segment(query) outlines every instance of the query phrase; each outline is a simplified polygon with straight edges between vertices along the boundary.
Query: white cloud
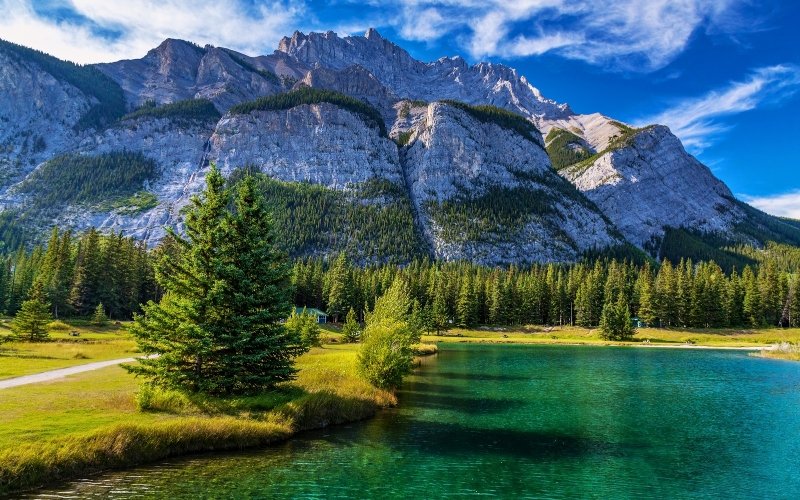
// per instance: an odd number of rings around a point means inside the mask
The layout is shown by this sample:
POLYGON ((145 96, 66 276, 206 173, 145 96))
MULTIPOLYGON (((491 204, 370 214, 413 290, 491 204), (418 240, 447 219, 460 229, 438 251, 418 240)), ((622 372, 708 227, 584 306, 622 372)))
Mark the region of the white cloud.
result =
POLYGON ((800 190, 769 196, 754 197, 743 195, 744 200, 751 205, 763 211, 773 215, 787 217, 795 219, 800 219, 800 190))
POLYGON ((686 48, 693 34, 700 29, 718 33, 741 30, 743 26, 736 10, 748 0, 514 0, 402 0, 403 15, 391 17, 403 36, 415 39, 439 39, 465 28, 470 34, 458 37, 473 58, 496 56, 508 58, 530 56, 550 52, 569 58, 618 69, 637 71, 652 71, 665 66, 686 48), (435 12, 437 22, 420 21, 416 14, 422 11, 435 12))
POLYGON ((714 137, 728 129, 729 125, 723 121, 725 117, 751 110, 764 103, 775 102, 788 98, 800 89, 800 67, 788 64, 765 67, 757 69, 745 80, 731 83, 723 89, 713 90, 702 96, 687 99, 658 114, 637 120, 638 125, 655 123, 667 125, 682 141, 687 148, 699 152, 709 146, 714 137))
POLYGON ((0 38, 42 50, 61 58, 83 63, 109 61, 143 56, 145 52, 169 37, 185 39, 201 44, 210 43, 252 53, 264 53, 267 48, 273 49, 281 37, 294 31, 305 6, 290 0, 265 3, 248 9, 240 0, 128 0, 121 2, 102 0, 64 0, 63 5, 93 23, 94 27, 109 32, 118 32, 120 36, 110 38, 77 17, 60 20, 41 15, 33 7, 31 0, 0 0, 0 38))

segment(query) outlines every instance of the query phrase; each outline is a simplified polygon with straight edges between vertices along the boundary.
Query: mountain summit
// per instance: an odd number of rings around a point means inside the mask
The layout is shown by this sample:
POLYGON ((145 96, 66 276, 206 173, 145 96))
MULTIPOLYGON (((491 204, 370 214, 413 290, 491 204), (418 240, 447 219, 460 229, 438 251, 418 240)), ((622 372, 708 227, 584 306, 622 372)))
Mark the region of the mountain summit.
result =
POLYGON ((470 65, 460 56, 422 63, 371 28, 364 36, 340 37, 334 33, 299 33, 282 39, 275 53, 253 57, 232 50, 169 39, 139 59, 81 67, 14 44, 0 41, 0 221, 6 239, 23 240, 54 224, 122 231, 154 244, 164 236, 164 226, 181 227, 181 209, 199 189, 212 162, 235 179, 243 169, 260 172, 283 231, 287 250, 298 256, 346 251, 361 261, 407 260, 419 256, 497 264, 576 260, 588 253, 638 248, 660 257, 677 239, 712 255, 721 247, 738 243, 761 244, 768 240, 800 243, 800 230, 792 222, 770 217, 740 202, 710 170, 686 152, 679 141, 666 127, 655 125, 638 129, 598 114, 581 115, 546 97, 512 67, 489 63, 470 65))

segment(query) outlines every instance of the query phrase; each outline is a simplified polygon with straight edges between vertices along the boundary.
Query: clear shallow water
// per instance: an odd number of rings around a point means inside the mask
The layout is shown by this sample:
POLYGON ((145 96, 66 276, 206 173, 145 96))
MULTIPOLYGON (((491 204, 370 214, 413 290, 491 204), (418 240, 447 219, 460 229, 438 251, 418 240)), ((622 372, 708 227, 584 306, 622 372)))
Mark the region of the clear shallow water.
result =
POLYGON ((39 492, 37 496, 68 496, 114 498, 336 498, 429 498, 481 496, 567 498, 581 497, 604 498, 800 498, 800 363, 758 359, 736 351, 537 346, 460 345, 447 345, 405 384, 400 394, 401 406, 366 422, 309 433, 273 448, 245 453, 197 456, 78 481, 57 489, 39 492))

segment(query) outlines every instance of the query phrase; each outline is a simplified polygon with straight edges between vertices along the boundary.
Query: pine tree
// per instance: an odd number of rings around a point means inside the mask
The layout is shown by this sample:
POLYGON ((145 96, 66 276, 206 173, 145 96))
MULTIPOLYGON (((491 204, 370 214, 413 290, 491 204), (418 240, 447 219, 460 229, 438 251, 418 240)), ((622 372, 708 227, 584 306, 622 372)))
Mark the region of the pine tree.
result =
POLYGON ((359 341, 361 333, 360 326, 357 321, 355 310, 351 307, 346 317, 342 330, 343 341, 347 343, 356 343, 359 341))
POLYGON ((475 326, 477 322, 477 301, 475 295, 471 273, 468 272, 462 281, 459 293, 456 311, 457 322, 459 326, 467 328, 475 326))
POLYGON ((47 325, 52 319, 50 312, 50 304, 45 302, 44 293, 44 288, 41 282, 37 281, 32 288, 28 300, 23 302, 13 321, 11 326, 16 338, 20 339, 24 338, 31 342, 36 342, 45 340, 48 336, 47 325))
POLYGON ((97 326, 101 327, 106 325, 108 318, 105 312, 105 309, 102 303, 99 303, 94 312, 92 318, 92 323, 97 326))
POLYGON ((285 325, 288 332, 293 336, 300 339, 300 343, 306 348, 317 347, 321 346, 320 330, 316 315, 307 313, 304 307, 299 314, 296 309, 292 309, 290 317, 286 320, 285 325))
POLYGON ((635 330, 631 322, 630 311, 624 297, 621 293, 615 302, 608 302, 604 305, 601 316, 599 328, 601 337, 607 340, 614 340, 618 341, 625 340, 629 340, 633 337, 635 330))
POLYGON ((350 269, 350 265, 344 252, 339 254, 333 265, 329 274, 330 278, 329 291, 327 295, 328 313, 334 318, 334 322, 338 322, 340 317, 344 317, 350 307, 354 307, 353 301, 354 295, 350 269))
POLYGON ((270 217, 252 181, 246 179, 238 185, 232 214, 229 209, 230 195, 218 170, 213 166, 207 177, 207 187, 201 196, 193 198, 191 208, 186 217, 186 240, 174 235, 182 250, 174 255, 165 254, 157 269, 158 282, 166 293, 159 303, 149 302, 131 329, 144 354, 159 354, 156 358, 143 359, 128 370, 144 376, 157 385, 217 394, 256 393, 294 377, 293 358, 306 350, 299 339, 280 324, 291 307, 290 269, 284 256, 277 247, 270 217))

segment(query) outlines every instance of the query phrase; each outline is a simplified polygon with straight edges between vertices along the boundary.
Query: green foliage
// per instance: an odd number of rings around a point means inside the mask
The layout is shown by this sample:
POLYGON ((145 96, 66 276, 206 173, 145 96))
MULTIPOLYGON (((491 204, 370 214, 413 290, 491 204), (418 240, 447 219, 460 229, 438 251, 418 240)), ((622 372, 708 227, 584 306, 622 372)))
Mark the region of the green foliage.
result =
MULTIPOLYGON (((343 251, 358 262, 372 261, 408 262, 421 253, 424 246, 414 224, 411 203, 402 187, 383 180, 376 180, 365 183, 348 192, 344 192, 309 183, 295 183, 278 181, 261 174, 255 174, 258 184, 265 197, 274 217, 281 247, 292 256, 339 253, 343 251)), ((233 184, 243 175, 245 171, 239 171, 230 176, 233 184)))
POLYGON ((178 123, 185 124, 190 124, 198 122, 217 122, 222 116, 209 99, 188 99, 158 106, 147 103, 143 106, 133 112, 122 117, 122 120, 132 120, 146 118, 153 118, 157 119, 166 118, 178 123))
POLYGON ((554 204, 556 200, 545 190, 519 186, 513 188, 493 186, 480 195, 459 195, 441 202, 434 200, 428 201, 425 207, 436 225, 442 228, 441 237, 448 241, 492 241, 498 238, 506 238, 519 232, 525 225, 534 221, 538 221, 546 225, 565 242, 572 244, 571 239, 555 224, 548 220, 548 216, 555 214, 554 204))
POLYGON ((108 318, 106 314, 105 309, 102 303, 98 303, 97 307, 96 307, 92 317, 92 323, 96 326, 101 326, 99 327, 105 326, 108 322, 108 318))
POLYGON ((734 228, 735 232, 740 232, 750 236, 760 242, 764 243, 768 241, 772 241, 796 246, 800 246, 800 225, 795 221, 773 217, 745 203, 734 199, 737 206, 746 213, 747 218, 734 228))
POLYGON ((402 281, 396 280, 386 293, 376 300, 374 310, 367 315, 362 345, 358 357, 358 365, 359 373, 372 384, 380 388, 391 389, 399 386, 404 376, 410 372, 413 353, 411 346, 413 342, 413 333, 409 327, 407 317, 410 307, 408 294, 402 281))
POLYGON ((599 328, 601 337, 606 340, 624 341, 631 339, 636 332, 632 324, 629 308, 622 295, 619 300, 615 302, 608 302, 604 305, 601 316, 599 328))
POLYGON ((52 159, 33 172, 20 186, 20 191, 34 195, 33 200, 37 207, 50 208, 71 204, 108 203, 112 200, 124 199, 140 190, 144 182, 155 177, 157 173, 156 163, 139 152, 123 151, 94 156, 75 154, 65 154, 52 159))
POLYGON ((288 333, 293 336, 300 339, 300 343, 306 348, 317 347, 321 346, 320 329, 316 315, 312 314, 306 312, 305 308, 299 313, 293 308, 290 316, 286 321, 285 325, 288 333))
POLYGON ((159 355, 126 368, 161 387, 213 394, 257 393, 295 377, 293 359, 306 350, 299 338, 280 324, 290 307, 291 286, 286 258, 278 249, 270 215, 253 177, 246 177, 237 184, 234 197, 224 186, 224 181, 216 167, 207 175, 207 188, 201 196, 193 198, 191 208, 186 217, 186 239, 173 235, 179 247, 175 253, 165 253, 157 268, 157 280, 166 293, 159 303, 149 302, 131 329, 142 352, 159 355))
POLYGON ((98 103, 92 106, 87 112, 75 125, 76 130, 83 130, 91 128, 99 129, 109 125, 125 113, 125 103, 123 91, 117 83, 92 66, 83 66, 67 61, 63 61, 42 52, 8 42, 0 40, 0 49, 19 60, 34 63, 59 80, 65 81, 77 88, 87 96, 96 98, 98 103))
POLYGON ((569 166, 587 159, 593 155, 591 151, 580 137, 564 129, 553 128, 548 134, 546 141, 547 145, 546 150, 550 159, 554 169, 558 171, 569 166))
POLYGON ((115 211, 120 214, 125 215, 135 215, 149 210, 158 206, 158 199, 155 194, 148 191, 139 191, 131 195, 123 197, 114 197, 99 203, 95 206, 100 210, 107 211, 115 211))
POLYGON ((398 146, 401 147, 407 146, 413 134, 413 130, 409 130, 399 133, 395 141, 398 146))
POLYGON ((45 302, 44 290, 40 281, 32 289, 29 299, 23 302, 12 323, 12 330, 16 338, 34 342, 42 341, 48 339, 48 333, 47 324, 53 319, 49 311, 50 305, 45 302))
POLYGON ((290 109, 299 105, 310 104, 329 103, 356 114, 362 118, 369 126, 377 128, 381 136, 388 137, 385 124, 378 110, 363 101, 337 92, 308 87, 304 87, 285 93, 262 97, 253 101, 239 104, 228 110, 232 114, 247 114, 256 111, 273 111, 290 109))
POLYGON ((654 253, 662 259, 668 259, 672 261, 677 261, 684 257, 695 261, 712 260, 717 263, 725 270, 730 271, 735 268, 741 269, 745 266, 754 264, 754 261, 742 255, 738 255, 731 251, 724 249, 731 241, 715 234, 706 234, 681 228, 674 228, 668 227, 658 245, 651 245, 649 249, 655 249, 654 253))
POLYGON ((537 138, 539 132, 535 125, 524 117, 520 115, 504 109, 488 105, 475 106, 452 100, 442 100, 441 102, 466 112, 479 121, 483 123, 492 123, 516 133, 543 148, 543 146, 537 138))
POLYGON ((611 122, 620 129, 620 133, 611 137, 608 146, 603 150, 591 155, 580 161, 569 166, 570 173, 575 174, 581 174, 593 164, 598 158, 607 153, 620 149, 631 146, 634 139, 640 132, 648 130, 654 126, 648 126, 640 129, 632 128, 618 122, 611 122))
POLYGON ((361 334, 361 327, 357 321, 355 310, 351 307, 347 315, 342 328, 342 338, 345 343, 356 343, 359 341, 361 334))

